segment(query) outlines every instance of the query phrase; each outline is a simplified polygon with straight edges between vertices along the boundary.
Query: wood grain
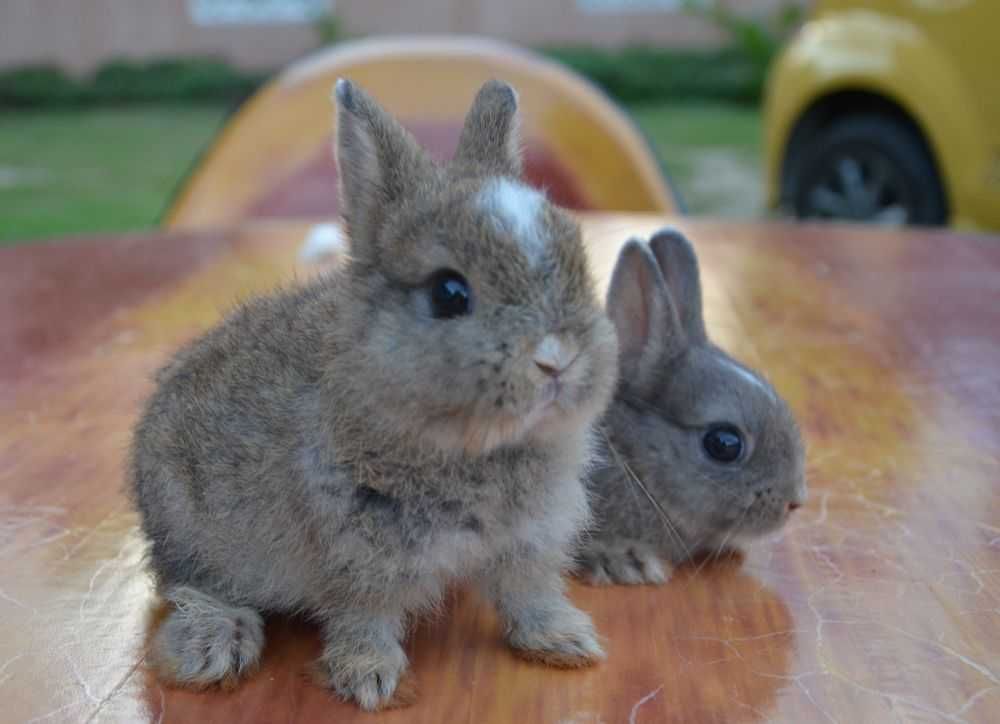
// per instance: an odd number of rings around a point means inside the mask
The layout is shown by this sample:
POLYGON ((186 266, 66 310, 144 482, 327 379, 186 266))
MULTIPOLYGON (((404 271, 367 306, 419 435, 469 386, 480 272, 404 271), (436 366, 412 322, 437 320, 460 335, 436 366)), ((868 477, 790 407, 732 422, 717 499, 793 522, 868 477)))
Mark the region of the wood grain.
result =
MULTIPOLYGON (((703 263, 707 322, 718 343, 765 371, 800 416, 809 448, 810 501, 781 535, 752 547, 745 559, 681 571, 663 588, 571 588, 575 603, 593 614, 610 656, 590 671, 556 671, 516 659, 502 646, 494 613, 470 592, 456 589, 443 616, 421 623, 407 644, 419 698, 412 708, 377 715, 382 722, 545 722, 549 723, 743 721, 1000 721, 1000 240, 982 236, 764 224, 726 224, 678 221, 694 239, 703 263)), ((318 650, 317 632, 303 621, 271 620, 262 670, 234 692, 189 693, 162 687, 142 663, 147 631, 157 612, 133 515, 121 491, 123 454, 137 407, 150 388, 149 376, 171 350, 244 295, 314 272, 295 259, 308 225, 284 223, 205 233, 115 237, 0 250, 0 702, 0 721, 341 722, 377 720, 333 698, 303 674, 318 650)), ((586 216, 585 225, 597 272, 606 277, 618 247, 629 235, 645 235, 669 220, 660 216, 586 216)))

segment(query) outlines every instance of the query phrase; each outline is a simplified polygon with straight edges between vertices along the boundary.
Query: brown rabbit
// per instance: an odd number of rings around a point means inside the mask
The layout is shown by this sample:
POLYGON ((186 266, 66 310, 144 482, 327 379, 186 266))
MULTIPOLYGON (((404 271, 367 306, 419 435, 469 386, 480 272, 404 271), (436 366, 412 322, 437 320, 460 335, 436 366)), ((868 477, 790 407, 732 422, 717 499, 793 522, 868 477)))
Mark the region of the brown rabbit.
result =
POLYGON ((135 431, 130 477, 159 590, 173 606, 152 642, 151 660, 163 678, 194 687, 238 679, 258 663, 264 642, 262 612, 301 613, 320 623, 324 645, 318 668, 332 690, 368 710, 389 706, 408 662, 401 644, 410 617, 437 605, 447 584, 465 580, 477 583, 499 611, 508 644, 527 657, 562 666, 583 666, 603 656, 589 618, 566 599, 562 577, 589 511, 581 476, 591 456, 593 424, 608 402, 616 380, 617 352, 614 332, 597 298, 577 223, 521 181, 516 94, 495 80, 480 89, 465 124, 454 160, 445 168, 432 162, 403 128, 349 81, 336 85, 338 157, 349 247, 347 264, 316 282, 252 300, 184 349, 158 374, 158 385, 135 431))
POLYGON ((617 262, 607 296, 607 308, 619 338, 621 377, 617 393, 601 425, 602 464, 591 474, 595 527, 579 553, 578 573, 591 583, 663 583, 672 567, 696 556, 713 555, 777 529, 805 500, 804 449, 799 430, 787 405, 768 382, 709 341, 703 321, 698 261, 691 243, 677 231, 666 229, 653 236, 649 244, 634 240, 625 245, 617 262))

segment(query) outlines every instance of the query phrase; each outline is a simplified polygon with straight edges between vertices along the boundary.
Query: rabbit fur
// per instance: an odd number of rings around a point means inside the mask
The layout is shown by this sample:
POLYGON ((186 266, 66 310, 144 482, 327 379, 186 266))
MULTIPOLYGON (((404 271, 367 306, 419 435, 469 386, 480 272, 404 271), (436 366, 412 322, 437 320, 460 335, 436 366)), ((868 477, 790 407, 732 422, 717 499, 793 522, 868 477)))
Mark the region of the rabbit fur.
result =
POLYGON ((184 348, 157 374, 155 390, 134 432, 130 479, 156 583, 170 610, 151 643, 151 662, 165 681, 192 687, 234 682, 257 666, 264 643, 263 613, 302 614, 319 623, 323 639, 318 675, 333 691, 369 710, 406 703, 394 695, 408 664, 402 642, 412 617, 436 607, 450 583, 468 580, 496 606, 508 645, 524 656, 560 666, 585 666, 603 655, 589 617, 568 602, 562 577, 590 511, 582 477, 593 452, 593 426, 614 391, 618 358, 615 331, 601 306, 576 221, 521 181, 517 99, 512 87, 496 80, 482 86, 466 119, 454 159, 447 165, 434 164, 406 131, 357 86, 344 79, 337 83, 337 154, 348 246, 347 263, 316 281, 252 299, 184 348), (468 312, 442 319, 435 294, 453 294, 467 282, 468 312))
POLYGON ((577 573, 592 584, 664 583, 672 567, 696 557, 715 556, 783 526, 791 511, 805 503, 804 447, 798 426, 786 402, 760 374, 733 359, 708 339, 703 319, 699 270, 693 246, 679 231, 664 228, 647 243, 632 239, 621 250, 607 295, 607 308, 619 338, 621 379, 614 399, 601 423, 601 463, 591 474, 594 525, 578 556, 577 573), (726 464, 712 458, 703 446, 706 433, 720 425, 739 434, 744 448, 739 458, 726 464))

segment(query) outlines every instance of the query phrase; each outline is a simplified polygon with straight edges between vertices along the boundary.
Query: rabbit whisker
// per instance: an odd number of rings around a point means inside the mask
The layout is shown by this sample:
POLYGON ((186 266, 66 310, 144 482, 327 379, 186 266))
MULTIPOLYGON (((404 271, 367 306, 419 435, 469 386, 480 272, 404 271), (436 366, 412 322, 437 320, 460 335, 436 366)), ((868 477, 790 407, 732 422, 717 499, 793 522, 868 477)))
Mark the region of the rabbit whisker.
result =
POLYGON ((677 529, 666 512, 631 468, 624 460, 615 448, 605 430, 601 429, 601 433, 608 447, 618 464, 626 473, 629 479, 639 488, 655 509, 669 534, 674 537, 684 550, 686 556, 690 558, 691 552, 677 529))
POLYGON ((752 506, 749 505, 744 508, 743 512, 726 534, 713 554, 705 557, 695 570, 693 577, 697 576, 704 566, 710 561, 718 560, 724 548, 746 516, 752 506))

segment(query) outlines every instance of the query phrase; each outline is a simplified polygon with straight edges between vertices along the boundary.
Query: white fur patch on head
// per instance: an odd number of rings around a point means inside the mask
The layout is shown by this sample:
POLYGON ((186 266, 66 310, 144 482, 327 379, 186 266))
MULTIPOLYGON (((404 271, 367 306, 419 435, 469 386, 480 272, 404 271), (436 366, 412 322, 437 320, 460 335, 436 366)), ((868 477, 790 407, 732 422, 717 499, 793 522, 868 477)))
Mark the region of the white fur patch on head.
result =
POLYGON ((480 207, 490 213, 500 228, 512 236, 531 265, 536 266, 544 255, 546 241, 545 230, 541 221, 541 213, 545 199, 542 193, 527 186, 505 178, 501 178, 492 181, 483 188, 478 199, 480 207))

